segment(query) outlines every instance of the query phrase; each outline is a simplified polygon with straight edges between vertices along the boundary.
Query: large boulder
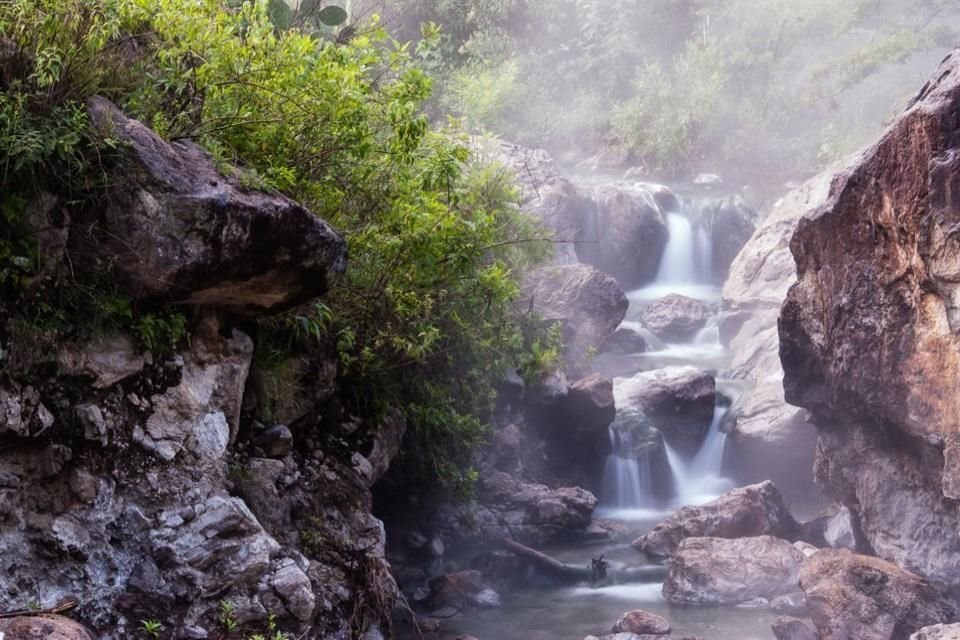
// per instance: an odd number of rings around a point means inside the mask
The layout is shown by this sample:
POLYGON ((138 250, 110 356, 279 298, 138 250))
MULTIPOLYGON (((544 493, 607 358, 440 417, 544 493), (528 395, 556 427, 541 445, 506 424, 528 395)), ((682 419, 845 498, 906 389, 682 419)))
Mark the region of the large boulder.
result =
POLYGON ((578 236, 577 253, 580 260, 593 265, 614 276, 625 289, 634 288, 652 280, 656 275, 668 238, 666 219, 653 192, 641 185, 630 187, 623 185, 595 189, 593 193, 593 207, 585 212, 582 229, 578 236))
POLYGON ((690 217, 696 234, 701 237, 709 249, 702 258, 708 261, 703 271, 713 280, 721 280, 727 273, 732 263, 754 232, 757 213, 739 196, 735 195, 717 199, 707 198, 695 200, 690 212, 690 217))
POLYGON ((615 279, 593 267, 582 264, 573 264, 538 268, 528 273, 524 281, 522 307, 531 309, 545 320, 560 323, 566 343, 568 361, 575 365, 593 350, 599 348, 608 337, 612 335, 624 317, 628 306, 627 298, 615 279))
POLYGON ((798 591, 800 568, 807 557, 789 542, 771 535, 730 539, 709 537, 690 537, 683 540, 672 557, 669 572, 663 586, 663 596, 672 603, 712 605, 745 603, 760 598, 767 600, 798 591))
POLYGON ((643 309, 640 316, 641 322, 660 339, 669 342, 687 342, 693 339, 699 330, 704 327, 710 314, 710 308, 701 301, 678 294, 670 294, 653 302, 643 309))
POLYGON ((916 632, 911 635, 909 640, 960 640, 960 623, 952 624, 939 624, 925 627, 916 632))
POLYGON ((614 395, 618 409, 635 409, 644 413, 664 436, 667 442, 681 452, 690 455, 696 452, 702 443, 711 423, 716 403, 716 386, 714 378, 709 373, 691 366, 677 366, 639 373, 629 378, 617 378, 614 382, 614 395))
POLYGON ((733 489, 715 500, 701 506, 688 506, 682 508, 631 543, 634 548, 655 557, 671 557, 684 539, 693 537, 741 538, 751 536, 770 535, 790 540, 795 538, 799 530, 799 526, 790 514, 773 482, 766 481, 759 484, 733 489))
POLYGON ((535 149, 504 141, 473 138, 473 145, 480 155, 501 163, 515 174, 520 191, 520 204, 521 210, 537 218, 555 238, 554 262, 558 264, 572 264, 578 262, 574 241, 581 229, 583 213, 593 207, 592 203, 581 195, 570 181, 561 175, 553 158, 543 149, 535 149))
POLYGON ((901 640, 923 627, 954 620, 957 612, 928 581, 879 558, 854 554, 846 550, 827 549, 814 554, 802 567, 799 583, 805 594, 810 615, 823 640, 901 640))
POLYGON ((608 428, 616 416, 612 379, 593 373, 575 381, 567 388, 567 393, 539 409, 540 430, 549 446, 568 462, 576 462, 588 452, 601 449, 608 438, 608 428))
POLYGON ((799 619, 783 616, 776 619, 771 626, 773 632, 776 640, 819 640, 816 632, 809 627, 805 622, 799 619))
POLYGON ((208 154, 189 141, 167 142, 144 125, 129 118, 105 98, 92 98, 89 103, 90 118, 100 131, 123 144, 123 158, 116 168, 100 219, 87 232, 71 234, 71 258, 76 269, 110 270, 115 285, 133 297, 231 308, 242 313, 286 308, 322 294, 346 267, 346 241, 329 225, 295 202, 278 194, 243 189, 236 178, 221 174, 208 154))
POLYGON ((928 578, 955 596, 960 595, 960 516, 955 505, 960 496, 960 393, 960 288, 958 224, 960 220, 960 163, 956 122, 960 114, 960 50, 951 52, 909 107, 872 146, 834 180, 828 200, 800 221, 790 246, 797 264, 797 280, 784 303, 780 323, 780 348, 787 401, 812 411, 818 431, 816 481, 825 492, 850 507, 869 545, 879 556, 928 578))
POLYGON ((814 492, 812 471, 816 437, 815 429, 807 421, 808 411, 787 404, 784 398, 777 323, 780 307, 795 276, 795 270, 789 247, 790 239, 802 215, 826 199, 834 169, 828 169, 790 192, 774 204, 771 210, 733 261, 722 294, 722 305, 728 315, 721 323, 721 338, 730 348, 732 362, 726 376, 746 381, 750 385, 731 409, 727 454, 734 478, 739 482, 755 482, 771 478, 790 501, 807 501, 814 492))
POLYGON ((640 609, 636 609, 624 613, 613 626, 612 633, 621 633, 623 632, 637 634, 662 635, 669 634, 671 630, 671 626, 669 622, 661 616, 640 609))

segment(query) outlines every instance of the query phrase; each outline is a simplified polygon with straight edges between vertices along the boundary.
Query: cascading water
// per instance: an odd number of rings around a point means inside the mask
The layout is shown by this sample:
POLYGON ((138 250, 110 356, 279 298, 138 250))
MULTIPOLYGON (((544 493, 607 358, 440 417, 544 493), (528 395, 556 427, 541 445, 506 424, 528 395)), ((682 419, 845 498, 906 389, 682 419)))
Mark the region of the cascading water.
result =
POLYGON ((727 434, 720 429, 723 419, 727 411, 726 407, 717 406, 703 444, 692 460, 686 461, 671 447, 665 442, 665 449, 676 492, 676 500, 678 505, 702 504, 715 498, 732 486, 731 482, 722 476, 722 466, 727 434))
POLYGON ((693 340, 694 344, 707 346, 710 345, 720 346, 719 331, 719 322, 720 318, 717 314, 709 318, 704 328, 698 331, 693 340))
POLYGON ((669 237, 656 275, 655 284, 661 285, 680 284, 695 284, 697 280, 697 272, 695 262, 694 240, 693 229, 690 221, 685 215, 678 213, 667 213, 667 222, 669 237))
POLYGON ((611 427, 609 432, 611 451, 606 461, 604 472, 603 494, 605 505, 620 510, 652 508, 652 484, 649 466, 647 459, 638 460, 632 450, 632 437, 628 431, 620 432, 611 427))
POLYGON ((713 242, 712 221, 709 217, 706 221, 698 225, 695 230, 696 246, 695 261, 696 259, 698 282, 709 283, 713 282, 713 270, 712 266, 713 256, 712 246, 713 242))

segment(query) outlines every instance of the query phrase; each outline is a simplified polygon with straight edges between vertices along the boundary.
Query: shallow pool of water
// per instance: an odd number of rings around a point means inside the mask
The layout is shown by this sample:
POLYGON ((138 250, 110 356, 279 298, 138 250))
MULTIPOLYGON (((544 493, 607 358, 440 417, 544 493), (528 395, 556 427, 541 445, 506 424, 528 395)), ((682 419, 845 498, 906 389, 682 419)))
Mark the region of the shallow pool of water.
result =
POLYGON ((728 607, 698 607, 671 605, 662 598, 660 583, 641 584, 617 585, 594 589, 584 586, 538 591, 525 591, 502 595, 503 607, 496 609, 475 611, 448 625, 453 632, 473 635, 482 640, 580 640, 587 635, 601 635, 610 632, 612 625, 626 611, 639 607, 669 619, 673 627, 672 636, 695 635, 710 640, 770 640, 773 636, 770 625, 778 615, 767 609, 728 607))

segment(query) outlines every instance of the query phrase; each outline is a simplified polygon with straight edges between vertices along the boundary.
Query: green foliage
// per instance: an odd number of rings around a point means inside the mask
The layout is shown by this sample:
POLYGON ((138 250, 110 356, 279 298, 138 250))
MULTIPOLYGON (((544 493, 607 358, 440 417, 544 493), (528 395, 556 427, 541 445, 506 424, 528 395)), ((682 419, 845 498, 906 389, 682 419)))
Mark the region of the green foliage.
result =
POLYGON ((140 620, 140 629, 146 636, 155 640, 160 637, 160 635, 165 628, 163 624, 159 620, 153 619, 140 620))
MULTIPOLYGON (((454 484, 471 479, 469 447, 481 440, 495 385, 507 369, 520 365, 537 336, 514 311, 520 269, 550 253, 535 225, 518 211, 512 178, 501 168, 473 160, 456 126, 432 128, 424 110, 433 85, 419 64, 441 64, 435 52, 445 45, 436 29, 427 26, 417 46, 393 41, 375 19, 347 27, 349 38, 326 25, 344 16, 319 2, 302 3, 297 11, 268 0, 223 3, 216 0, 27 0, 0 7, 1 32, 30 53, 20 61, 30 69, 0 69, 11 87, 0 102, 0 134, 10 141, 3 149, 29 148, 6 157, 8 188, 27 176, 57 177, 58 183, 38 185, 94 209, 103 161, 112 144, 90 133, 83 106, 87 96, 103 92, 166 137, 192 139, 207 148, 223 170, 234 170, 244 186, 277 190, 295 198, 346 234, 352 262, 344 279, 325 301, 264 323, 258 337, 258 361, 267 413, 283 401, 276 388, 292 388, 283 355, 294 349, 328 349, 337 354, 342 387, 352 392, 348 408, 375 421, 388 407, 400 407, 413 428, 407 457, 426 478, 439 475, 454 484)), ((48 311, 75 326, 80 308, 97 309, 92 315, 131 332, 146 350, 169 350, 183 342, 188 330, 184 316, 148 307, 116 295, 105 280, 49 287, 23 320, 27 325, 48 311)), ((22 242, 15 228, 25 223, 22 211, 34 193, 8 189, 0 213, 12 223, 0 232, 0 275, 24 297, 37 268, 31 242, 22 242)), ((490 2, 490 10, 508 11, 512 1, 490 2)))
POLYGON ((930 67, 917 71, 906 68, 924 53, 950 47, 957 37, 958 6, 948 0, 905 0, 901 2, 780 0, 697 0, 674 2, 623 0, 520 0, 474 3, 457 0, 408 2, 397 0, 398 13, 440 23, 445 32, 444 50, 448 64, 431 67, 440 87, 439 104, 463 117, 473 131, 487 130, 524 144, 589 155, 612 144, 629 151, 633 161, 654 173, 685 177, 723 165, 727 173, 757 174, 772 182, 816 167, 825 156, 819 147, 849 147, 828 139, 831 126, 859 146, 873 137, 902 95, 912 92, 930 67))

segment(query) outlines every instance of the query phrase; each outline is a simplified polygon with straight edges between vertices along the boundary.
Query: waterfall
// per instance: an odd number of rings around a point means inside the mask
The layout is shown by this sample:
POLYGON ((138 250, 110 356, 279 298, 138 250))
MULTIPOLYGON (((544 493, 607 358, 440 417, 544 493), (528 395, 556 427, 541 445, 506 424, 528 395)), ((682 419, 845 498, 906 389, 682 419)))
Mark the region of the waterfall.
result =
POLYGON ((711 283, 714 281, 713 276, 712 261, 713 247, 712 218, 698 225, 695 232, 696 240, 696 246, 697 278, 699 282, 706 283, 711 283))
POLYGON ((710 345, 720 346, 719 329, 719 315, 714 315, 709 318, 705 326, 697 332, 694 338, 694 344, 707 346, 710 345))
POLYGON ((725 491, 732 487, 732 483, 721 475, 727 435, 720 428, 728 408, 717 406, 704 442, 692 460, 686 461, 668 443, 664 443, 668 462, 673 479, 678 506, 703 504, 717 497, 725 491))
POLYGON ((628 431, 619 432, 611 426, 609 433, 611 451, 606 461, 604 472, 603 489, 604 502, 609 506, 619 509, 647 509, 652 507, 652 484, 649 464, 645 453, 642 460, 638 460, 632 450, 632 437, 628 431))
POLYGON ((658 270, 655 281, 656 284, 693 284, 697 282, 697 272, 695 264, 696 248, 694 244, 694 236, 691 223, 685 215, 677 213, 667 213, 667 222, 669 237, 658 270))
POLYGON ((638 321, 624 320, 620 325, 620 327, 632 330, 640 335, 644 340, 647 346, 647 352, 651 352, 660 351, 666 349, 667 345, 638 321))

